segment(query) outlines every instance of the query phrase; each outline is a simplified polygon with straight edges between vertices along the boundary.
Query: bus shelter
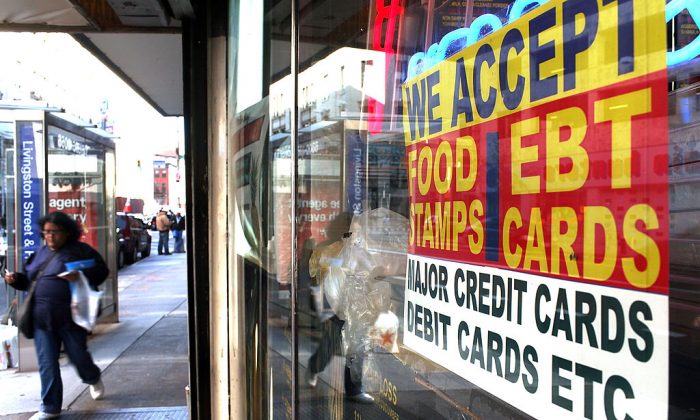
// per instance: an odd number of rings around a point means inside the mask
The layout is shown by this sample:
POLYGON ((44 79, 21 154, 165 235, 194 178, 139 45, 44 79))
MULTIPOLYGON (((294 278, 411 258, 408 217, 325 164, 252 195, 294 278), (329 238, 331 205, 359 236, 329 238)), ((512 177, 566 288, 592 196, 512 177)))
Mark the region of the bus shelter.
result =
MULTIPOLYGON (((61 211, 75 218, 83 233, 81 240, 91 245, 101 253, 110 267, 110 276, 100 287, 103 292, 99 322, 118 322, 118 306, 115 231, 115 146, 111 134, 63 113, 51 110, 0 106, 0 270, 19 270, 30 255, 43 245, 38 220, 48 212, 61 211)), ((22 370, 31 370, 37 367, 32 344, 12 327, 13 318, 3 317, 1 328, 3 342, 12 350, 6 353, 0 368, 18 366, 22 370)), ((25 295, 4 284, 0 288, 0 314, 6 314, 13 303, 21 303, 25 295)))

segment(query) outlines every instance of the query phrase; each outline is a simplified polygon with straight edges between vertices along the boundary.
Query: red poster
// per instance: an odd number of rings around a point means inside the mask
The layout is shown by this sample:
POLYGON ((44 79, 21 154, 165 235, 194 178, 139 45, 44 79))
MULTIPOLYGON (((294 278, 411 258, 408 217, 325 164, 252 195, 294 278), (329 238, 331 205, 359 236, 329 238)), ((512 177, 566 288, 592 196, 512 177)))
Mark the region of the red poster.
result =
POLYGON ((97 232, 96 228, 98 223, 97 214, 97 194, 78 190, 74 191, 50 191, 48 199, 49 208, 49 212, 58 211, 64 212, 75 219, 83 234, 80 240, 96 248, 98 247, 97 232))

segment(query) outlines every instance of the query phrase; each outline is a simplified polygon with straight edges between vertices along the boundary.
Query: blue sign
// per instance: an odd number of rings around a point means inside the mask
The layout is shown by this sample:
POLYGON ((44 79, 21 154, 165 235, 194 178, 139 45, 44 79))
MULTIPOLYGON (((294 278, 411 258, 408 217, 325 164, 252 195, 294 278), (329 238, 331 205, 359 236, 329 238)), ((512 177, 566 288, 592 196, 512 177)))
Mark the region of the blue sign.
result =
POLYGON ((358 130, 348 130, 346 135, 345 154, 347 158, 345 178, 347 207, 353 214, 360 214, 363 210, 363 203, 365 184, 363 174, 363 162, 365 162, 365 144, 358 130))
POLYGON ((18 137, 17 146, 17 157, 19 204, 18 208, 20 224, 18 228, 19 243, 23 262, 41 246, 40 228, 38 223, 42 210, 43 183, 37 169, 37 157, 41 155, 38 150, 42 144, 35 138, 34 123, 30 121, 17 121, 17 128, 18 137))

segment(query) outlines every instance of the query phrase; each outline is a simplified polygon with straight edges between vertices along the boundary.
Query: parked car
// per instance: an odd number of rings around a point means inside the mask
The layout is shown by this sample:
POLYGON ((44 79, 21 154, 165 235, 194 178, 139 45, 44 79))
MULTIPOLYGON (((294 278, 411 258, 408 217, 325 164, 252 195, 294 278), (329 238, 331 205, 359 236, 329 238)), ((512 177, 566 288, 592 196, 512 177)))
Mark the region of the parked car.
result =
POLYGON ((118 251, 117 258, 118 268, 122 268, 126 264, 130 264, 137 261, 139 253, 143 259, 150 255, 151 247, 151 237, 148 231, 148 226, 139 218, 134 215, 118 212, 116 219, 116 230, 118 242, 118 251))

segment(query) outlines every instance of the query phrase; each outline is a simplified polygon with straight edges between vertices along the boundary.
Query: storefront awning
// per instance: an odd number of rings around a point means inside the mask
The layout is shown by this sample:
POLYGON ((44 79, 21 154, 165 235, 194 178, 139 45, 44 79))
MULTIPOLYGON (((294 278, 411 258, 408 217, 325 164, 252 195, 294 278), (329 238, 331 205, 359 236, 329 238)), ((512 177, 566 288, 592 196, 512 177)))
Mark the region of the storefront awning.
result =
POLYGON ((183 116, 182 52, 180 19, 193 16, 193 9, 189 0, 169 0, 165 1, 133 0, 126 2, 114 0, 4 0, 0 9, 0 30, 19 32, 63 32, 72 34, 74 38, 121 78, 150 104, 164 116, 183 116))

